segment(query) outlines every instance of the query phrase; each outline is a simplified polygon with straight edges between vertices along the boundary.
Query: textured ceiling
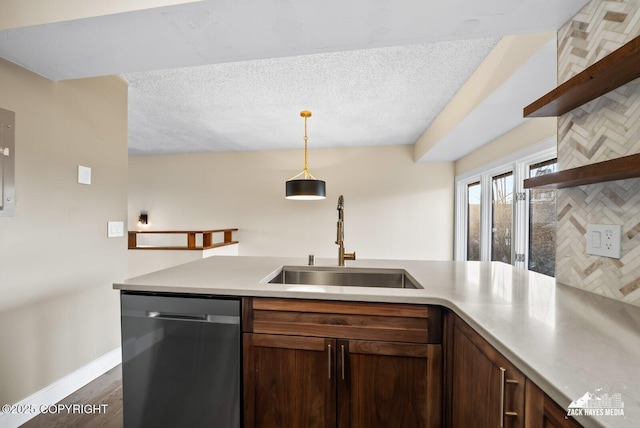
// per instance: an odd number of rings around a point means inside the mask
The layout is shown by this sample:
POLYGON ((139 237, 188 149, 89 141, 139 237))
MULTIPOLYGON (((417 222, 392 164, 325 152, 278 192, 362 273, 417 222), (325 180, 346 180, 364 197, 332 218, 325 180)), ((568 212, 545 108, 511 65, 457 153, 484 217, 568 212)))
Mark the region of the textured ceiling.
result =
POLYGON ((419 160, 425 162, 448 161, 458 159, 529 120, 523 118, 523 107, 527 105, 549 91, 556 87, 557 83, 556 71, 557 67, 556 37, 548 42, 493 92, 490 96, 485 99, 419 160))
POLYGON ((278 149, 302 147, 303 121, 298 112, 306 108, 314 113, 308 122, 310 147, 413 144, 495 45, 497 39, 476 39, 419 45, 299 56, 273 59, 246 61, 159 71, 124 74, 129 83, 129 145, 131 154, 150 153, 278 149))
MULTIPOLYGON (((462 0, 440 1, 397 0, 328 0, 320 2, 308 0, 209 0, 98 16, 26 26, 6 27, 0 31, 0 56, 52 80, 120 74, 130 81, 130 153, 164 153, 217 150, 252 150, 299 147, 302 141, 302 119, 297 115, 302 108, 314 111, 309 123, 309 139, 311 147, 414 143, 501 36, 555 30, 573 16, 589 0, 462 0)), ((509 103, 484 103, 493 109, 483 114, 493 120, 466 121, 484 129, 483 138, 489 140, 506 131, 495 123, 502 116, 501 108, 514 109, 509 103)), ((467 141, 455 139, 455 154, 444 148, 438 159, 452 160, 469 150, 467 141)), ((476 135, 476 129, 464 129, 464 135, 476 135)))

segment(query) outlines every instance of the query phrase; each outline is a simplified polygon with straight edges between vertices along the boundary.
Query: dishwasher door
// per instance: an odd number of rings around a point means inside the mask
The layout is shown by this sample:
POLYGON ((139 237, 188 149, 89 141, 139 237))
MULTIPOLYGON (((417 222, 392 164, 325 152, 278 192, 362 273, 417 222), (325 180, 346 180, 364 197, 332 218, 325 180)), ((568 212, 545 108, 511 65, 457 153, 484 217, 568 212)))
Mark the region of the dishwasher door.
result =
POLYGON ((123 292, 121 298, 123 397, 124 428, 145 427, 218 427, 233 428, 241 426, 241 351, 240 300, 205 297, 129 294, 123 292))

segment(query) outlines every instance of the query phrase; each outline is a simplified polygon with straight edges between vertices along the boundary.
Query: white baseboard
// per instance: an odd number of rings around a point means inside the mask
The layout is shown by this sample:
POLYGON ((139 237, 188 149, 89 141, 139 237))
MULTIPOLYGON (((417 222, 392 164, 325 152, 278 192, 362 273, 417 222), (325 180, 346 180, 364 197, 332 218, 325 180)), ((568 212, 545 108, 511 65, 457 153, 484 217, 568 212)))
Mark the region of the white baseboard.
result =
POLYGON ((15 410, 28 410, 14 413, 4 413, 0 411, 0 428, 14 428, 18 427, 39 414, 41 408, 57 403, 69 395, 92 381, 114 367, 121 363, 121 348, 120 347, 102 356, 26 398, 18 403, 14 405, 15 410))

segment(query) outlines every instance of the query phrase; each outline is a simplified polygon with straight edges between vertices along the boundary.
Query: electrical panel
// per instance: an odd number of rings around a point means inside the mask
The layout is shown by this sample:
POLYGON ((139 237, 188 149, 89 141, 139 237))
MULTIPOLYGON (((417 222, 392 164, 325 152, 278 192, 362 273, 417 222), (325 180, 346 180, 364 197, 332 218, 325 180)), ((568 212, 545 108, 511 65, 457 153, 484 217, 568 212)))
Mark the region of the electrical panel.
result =
POLYGON ((15 211, 15 136, 15 113, 11 111, 0 108, 0 217, 5 216, 13 216, 15 211))

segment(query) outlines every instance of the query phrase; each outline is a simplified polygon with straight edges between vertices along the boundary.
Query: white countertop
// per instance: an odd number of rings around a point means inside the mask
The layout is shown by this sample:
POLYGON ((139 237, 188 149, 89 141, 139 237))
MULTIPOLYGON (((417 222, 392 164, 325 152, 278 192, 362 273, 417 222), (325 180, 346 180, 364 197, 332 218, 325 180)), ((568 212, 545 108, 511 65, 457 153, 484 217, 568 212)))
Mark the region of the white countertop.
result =
MULTIPOLYGON (((404 289, 267 284, 259 282, 283 266, 305 266, 306 258, 216 256, 127 280, 113 285, 115 289, 138 291, 337 300, 434 304, 450 308, 511 361, 528 377, 564 408, 588 392, 598 395, 621 393, 624 404, 624 416, 596 416, 575 418, 586 427, 640 427, 640 308, 560 284, 556 285, 554 279, 498 262, 475 262, 372 260, 347 261, 348 267, 403 268, 425 288, 420 290, 404 289)), ((336 266, 336 259, 316 259, 316 266, 336 266)))

